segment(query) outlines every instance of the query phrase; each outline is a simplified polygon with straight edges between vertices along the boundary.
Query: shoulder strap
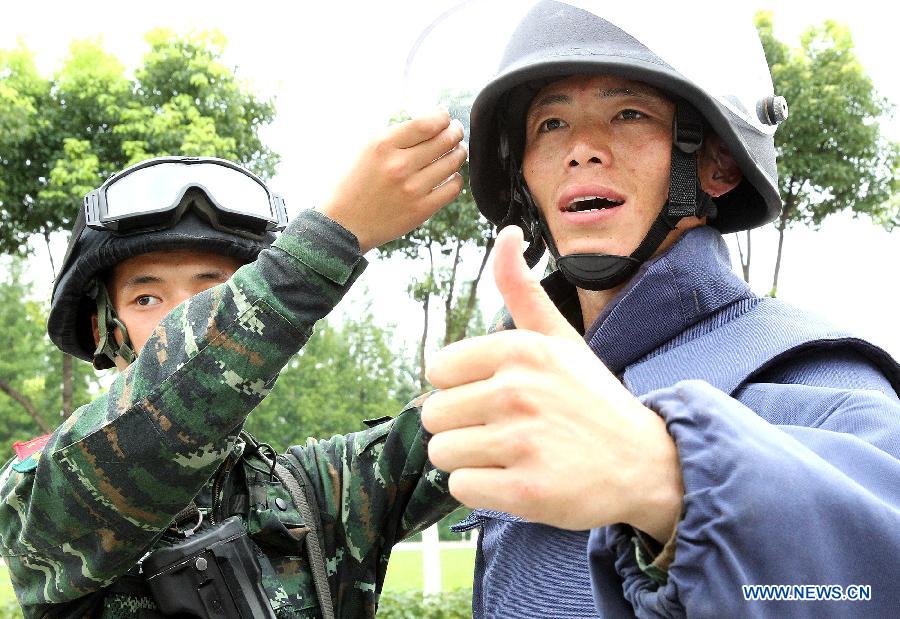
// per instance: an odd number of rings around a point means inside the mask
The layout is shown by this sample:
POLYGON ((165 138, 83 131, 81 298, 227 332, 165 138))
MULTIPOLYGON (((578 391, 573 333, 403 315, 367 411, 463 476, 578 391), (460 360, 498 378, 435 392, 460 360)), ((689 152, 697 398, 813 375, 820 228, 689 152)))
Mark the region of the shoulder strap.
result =
POLYGON ((310 530, 306 537, 307 552, 322 615, 324 619, 335 619, 333 602, 328 581, 324 556, 324 540, 318 506, 312 493, 312 485, 304 469, 298 463, 292 463, 295 474, 276 460, 274 467, 275 474, 291 495, 294 504, 305 523, 310 530))
POLYGON ((815 348, 850 347, 873 361, 884 373, 896 391, 900 392, 900 367, 885 351, 866 341, 834 327, 804 311, 774 299, 764 299, 741 316, 688 342, 626 368, 624 381, 629 390, 638 395, 671 385, 682 380, 697 379, 703 380, 730 395, 754 374, 798 353, 815 348))

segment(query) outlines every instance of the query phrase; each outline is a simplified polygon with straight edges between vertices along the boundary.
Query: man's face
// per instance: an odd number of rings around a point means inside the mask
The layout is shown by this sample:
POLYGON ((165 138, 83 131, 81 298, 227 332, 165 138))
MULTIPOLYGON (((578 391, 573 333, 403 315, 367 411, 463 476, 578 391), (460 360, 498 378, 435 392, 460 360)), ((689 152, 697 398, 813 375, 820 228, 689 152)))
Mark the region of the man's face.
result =
POLYGON ((545 219, 561 254, 596 253, 627 255, 633 252, 646 234, 668 196, 674 104, 649 85, 613 76, 577 75, 550 84, 542 89, 532 101, 527 114, 523 174, 530 191, 545 219))
MULTIPOLYGON (((215 285, 225 282, 242 264, 238 259, 210 252, 189 250, 176 250, 149 253, 134 257, 119 264, 113 269, 107 284, 109 296, 118 316, 126 326, 134 351, 139 352, 163 317, 174 308, 191 297, 215 285)), ((117 360, 117 367, 124 365, 117 360)), ((121 341, 118 332, 116 340, 121 341)))

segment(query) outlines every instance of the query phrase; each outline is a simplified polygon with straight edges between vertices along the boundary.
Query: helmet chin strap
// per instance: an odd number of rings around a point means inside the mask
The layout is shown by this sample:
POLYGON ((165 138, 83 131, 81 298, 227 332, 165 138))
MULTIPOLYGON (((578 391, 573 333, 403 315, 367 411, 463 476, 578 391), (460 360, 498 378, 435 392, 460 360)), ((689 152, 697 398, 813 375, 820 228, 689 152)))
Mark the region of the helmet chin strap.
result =
POLYGON ((95 299, 97 306, 98 333, 99 337, 97 347, 93 354, 93 364, 96 369, 104 369, 108 364, 98 362, 102 360, 109 359, 115 367, 117 357, 121 357, 126 363, 130 364, 137 358, 130 341, 126 327, 116 314, 108 295, 105 285, 98 280, 89 294, 95 299), (116 347, 115 342, 114 329, 118 327, 122 336, 122 344, 116 347))
POLYGON ((681 219, 691 216, 715 216, 715 205, 711 199, 700 187, 697 165, 697 154, 703 141, 703 119, 693 107, 685 103, 677 103, 673 125, 673 141, 668 199, 638 247, 628 256, 593 253, 578 253, 561 256, 544 218, 537 207, 525 183, 520 169, 517 174, 517 193, 521 194, 525 222, 533 241, 524 254, 531 267, 542 254, 545 242, 560 271, 568 281, 577 287, 588 290, 606 290, 616 287, 631 278, 644 262, 654 254, 681 219))

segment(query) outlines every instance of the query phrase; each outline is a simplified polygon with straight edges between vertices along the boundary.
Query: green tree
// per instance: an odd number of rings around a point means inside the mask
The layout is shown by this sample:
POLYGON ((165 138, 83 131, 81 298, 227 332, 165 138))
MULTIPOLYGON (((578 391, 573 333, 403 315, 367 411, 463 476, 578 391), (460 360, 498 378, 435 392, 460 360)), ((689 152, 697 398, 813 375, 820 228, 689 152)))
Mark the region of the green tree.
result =
MULTIPOLYGON (((62 67, 48 79, 38 74, 32 53, 23 46, 10 50, 0 50, 0 216, 5 224, 0 227, 0 253, 25 253, 29 236, 41 234, 48 246, 51 233, 70 229, 83 196, 113 173, 137 161, 154 156, 179 154, 222 157, 240 162, 264 178, 272 176, 278 156, 262 144, 257 132, 274 118, 274 103, 257 97, 235 76, 235 70, 221 63, 226 39, 217 32, 193 33, 182 37, 162 28, 146 35, 151 49, 130 78, 122 64, 95 41, 75 41, 62 67)), ((72 412, 72 358, 63 355, 63 411, 72 412)))
POLYGON ((178 36, 168 30, 154 30, 146 36, 150 49, 130 79, 123 65, 94 41, 75 41, 62 67, 48 79, 38 75, 32 54, 24 46, 0 52, 0 203, 5 223, 0 233, 0 252, 16 252, 33 235, 69 229, 83 195, 117 170, 147 157, 177 154, 217 156, 239 161, 265 178, 272 175, 278 157, 259 140, 258 129, 274 119, 274 104, 253 94, 221 60, 226 40, 220 33, 208 32, 178 36))
MULTIPOLYGON (((4 352, 0 359, 0 417, 0 445, 9 445, 12 441, 27 439, 52 430, 62 420, 61 357, 45 335, 46 305, 33 300, 31 287, 23 282, 24 261, 14 258, 8 259, 9 265, 0 284, 0 347, 4 352)), ((89 401, 92 388, 97 388, 94 373, 87 364, 79 364, 74 374, 72 399, 78 406, 89 401)))
POLYGON ((339 327, 328 321, 321 321, 315 333, 304 347, 283 370, 271 394, 253 412, 244 427, 261 440, 270 442, 277 448, 303 443, 307 437, 328 437, 362 429, 362 420, 396 415, 416 393, 412 371, 402 352, 392 348, 393 329, 377 326, 369 309, 365 308, 360 314, 347 320, 339 327))
MULTIPOLYGON (((894 197, 900 161, 900 145, 885 138, 878 123, 892 112, 891 103, 879 96, 855 55, 851 34, 845 26, 829 20, 820 26, 810 28, 802 35, 800 49, 792 49, 774 37, 771 13, 759 12, 755 20, 771 71, 776 93, 786 97, 790 106, 790 115, 775 135, 780 191, 784 204, 782 214, 775 223, 779 238, 771 295, 776 295, 781 264, 785 230, 798 223, 818 227, 828 215, 846 210, 866 216, 889 229, 898 223, 898 203, 894 197)), ((750 277, 748 261, 744 266, 745 278, 750 277)))

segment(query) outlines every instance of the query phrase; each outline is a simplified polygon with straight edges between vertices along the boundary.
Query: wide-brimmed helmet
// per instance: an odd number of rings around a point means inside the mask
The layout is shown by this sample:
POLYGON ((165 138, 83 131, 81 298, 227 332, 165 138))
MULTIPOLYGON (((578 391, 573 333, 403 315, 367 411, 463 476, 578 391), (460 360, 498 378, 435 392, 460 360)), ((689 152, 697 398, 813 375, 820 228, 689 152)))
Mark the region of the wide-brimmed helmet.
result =
POLYGON ((725 233, 761 226, 777 217, 781 209, 773 136, 778 123, 788 115, 785 100, 775 96, 767 63, 750 15, 726 3, 665 3, 657 4, 543 0, 532 7, 510 37, 495 77, 480 90, 471 108, 470 169, 472 191, 481 212, 494 224, 518 223, 510 193, 510 165, 520 165, 524 146, 524 118, 533 95, 547 83, 576 74, 608 74, 648 83, 674 99, 681 99, 700 112, 707 128, 722 138, 744 175, 738 188, 716 199, 717 215, 709 223, 725 233))

